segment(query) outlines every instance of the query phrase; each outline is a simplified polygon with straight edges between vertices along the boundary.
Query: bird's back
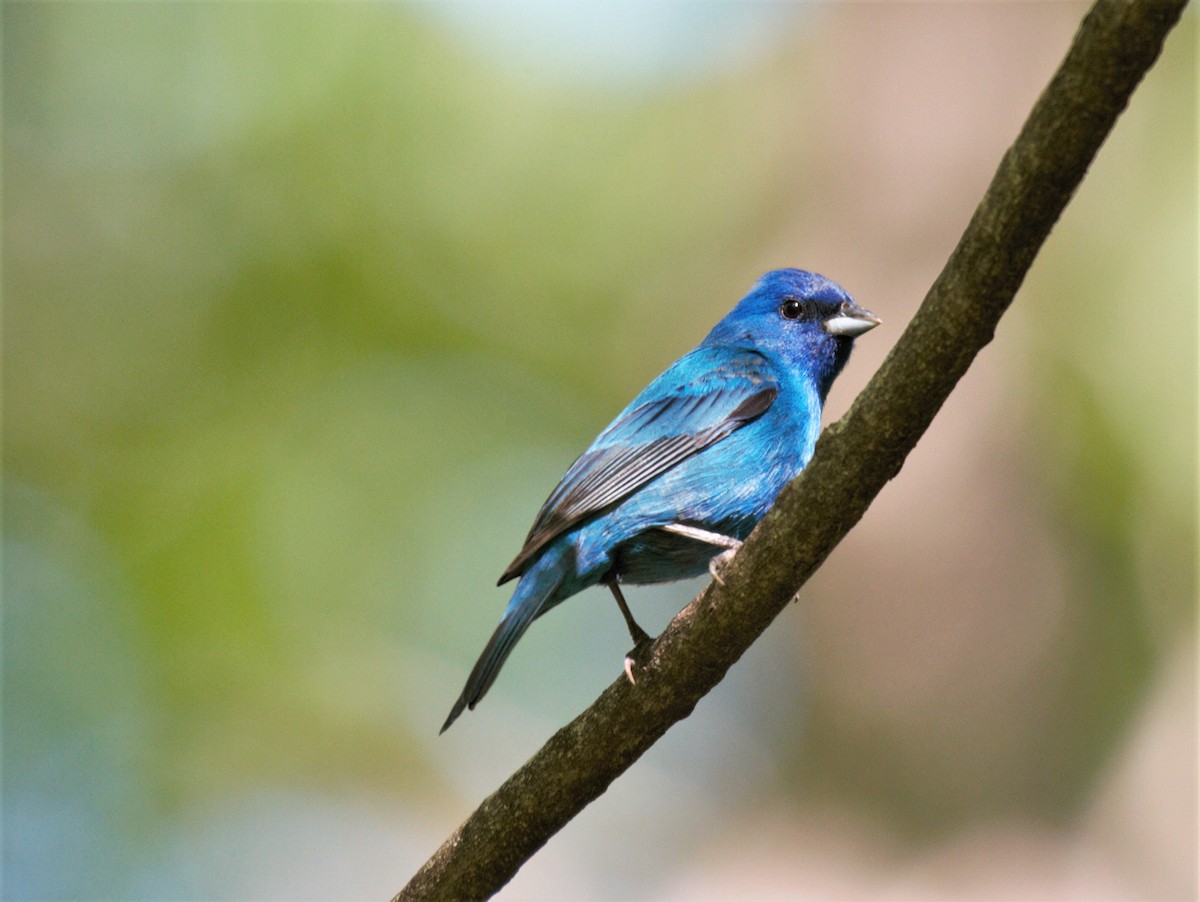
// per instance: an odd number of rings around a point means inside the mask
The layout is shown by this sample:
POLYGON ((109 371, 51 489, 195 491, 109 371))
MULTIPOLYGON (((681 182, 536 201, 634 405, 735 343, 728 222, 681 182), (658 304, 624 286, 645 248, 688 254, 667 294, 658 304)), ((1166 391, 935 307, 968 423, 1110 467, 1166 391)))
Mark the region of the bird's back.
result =
POLYGON ((719 548, 658 528, 675 522, 738 539, 745 538, 772 504, 784 485, 797 475, 810 458, 820 428, 820 399, 815 387, 790 373, 777 374, 778 395, 762 415, 671 468, 607 513, 586 524, 572 536, 579 573, 595 577, 588 583, 607 579, 611 568, 623 583, 650 583, 677 580, 702 574, 719 548))

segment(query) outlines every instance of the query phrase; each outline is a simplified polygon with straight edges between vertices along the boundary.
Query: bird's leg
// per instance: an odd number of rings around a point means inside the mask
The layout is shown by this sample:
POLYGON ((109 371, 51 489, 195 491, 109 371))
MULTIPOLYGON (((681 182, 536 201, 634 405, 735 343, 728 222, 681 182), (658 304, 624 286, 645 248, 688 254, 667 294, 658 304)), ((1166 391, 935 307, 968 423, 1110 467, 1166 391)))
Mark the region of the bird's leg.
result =
POLYGON ((741 547, 742 541, 722 534, 678 523, 670 523, 660 527, 665 531, 672 532, 694 540, 724 549, 710 560, 708 569, 714 580, 724 586, 720 573, 741 547))
POLYGON ((607 583, 624 618, 631 637, 635 644, 641 644, 649 641, 650 637, 635 620, 616 581, 607 583))
POLYGON ((631 684, 637 684, 633 674, 633 669, 636 663, 636 658, 652 641, 650 636, 638 625, 631 612, 615 579, 607 583, 624 618, 635 647, 626 656, 624 662, 624 671, 631 684))

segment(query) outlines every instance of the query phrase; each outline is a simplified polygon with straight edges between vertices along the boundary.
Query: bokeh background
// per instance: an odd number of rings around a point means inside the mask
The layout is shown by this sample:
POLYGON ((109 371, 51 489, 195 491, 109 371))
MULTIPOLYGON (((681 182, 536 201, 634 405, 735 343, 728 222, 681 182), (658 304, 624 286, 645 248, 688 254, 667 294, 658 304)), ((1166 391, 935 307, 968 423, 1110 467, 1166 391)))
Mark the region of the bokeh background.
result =
MULTIPOLYGON (((798 264, 836 278, 886 322, 865 338, 831 396, 826 421, 844 412, 913 314, 1086 10, 1081 4, 454 3, 450 4, 4 4, 3 895, 12 899, 374 899, 390 897, 477 803, 618 674, 629 639, 607 595, 593 589, 537 623, 484 703, 442 737, 436 732, 508 597, 493 585, 564 467, 637 390, 705 333, 764 269, 798 264)), ((694 713, 527 865, 504 892, 510 898, 1186 899, 1196 897, 1197 69, 1195 12, 1179 26, 1043 251, 1008 317, 899 475, 786 614, 694 713)), ((633 592, 638 617, 658 629, 701 587, 698 582, 633 592)))

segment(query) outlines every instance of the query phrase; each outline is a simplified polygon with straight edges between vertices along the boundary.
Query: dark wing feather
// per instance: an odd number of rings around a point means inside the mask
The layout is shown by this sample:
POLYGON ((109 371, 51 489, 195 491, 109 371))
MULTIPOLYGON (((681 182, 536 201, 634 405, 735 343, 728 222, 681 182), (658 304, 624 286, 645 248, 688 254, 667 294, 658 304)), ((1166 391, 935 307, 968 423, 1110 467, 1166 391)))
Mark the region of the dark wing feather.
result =
POLYGON ((685 356, 647 388, 595 441, 572 465, 541 508, 522 549, 500 578, 500 584, 521 574, 549 542, 593 516, 602 513, 675 466, 765 413, 779 392, 766 360, 754 352, 705 348, 685 356))

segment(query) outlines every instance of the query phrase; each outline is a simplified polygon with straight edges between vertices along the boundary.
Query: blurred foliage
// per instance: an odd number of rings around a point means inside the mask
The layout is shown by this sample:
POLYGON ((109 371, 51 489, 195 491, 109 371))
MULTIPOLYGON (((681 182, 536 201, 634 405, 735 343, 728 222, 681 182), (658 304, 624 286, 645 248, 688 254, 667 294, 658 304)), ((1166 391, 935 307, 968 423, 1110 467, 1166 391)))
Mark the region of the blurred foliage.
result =
MULTIPOLYGON (((563 85, 472 51, 417 5, 13 4, 4 5, 4 893, 6 897, 220 896, 251 891, 181 859, 220 799, 259 799, 292 817, 271 791, 383 798, 411 834, 397 877, 533 746, 469 733, 504 750, 483 763, 433 734, 507 594, 491 588, 555 477, 607 419, 672 357, 695 343, 760 269, 763 246, 809 211, 802 161, 821 137, 806 128, 795 87, 820 79, 814 38, 799 30, 787 55, 764 55, 752 65, 646 86, 563 85)), ((1081 804, 1165 652, 1194 615, 1196 407, 1194 123, 1179 118, 1172 91, 1195 91, 1195 61, 1174 54, 1133 106, 1032 277, 1019 328, 1026 346, 1032 440, 1020 459, 1070 560, 1069 615, 1027 748, 1007 770, 956 792, 954 757, 913 759, 884 724, 838 724, 818 698, 804 742, 781 727, 770 740, 781 771, 749 779, 760 794, 822 786, 886 811, 913 830, 951 827, 993 806, 1067 817, 1081 804)), ((613 675, 622 626, 605 606, 583 603, 539 629, 487 704, 531 745, 613 675)), ((765 714, 761 683, 798 695, 799 666, 769 655, 726 691, 726 725, 765 714)), ((661 594, 660 620, 687 598, 686 587, 661 594)), ((727 771, 726 753, 691 751, 713 758, 697 774, 727 771)))

